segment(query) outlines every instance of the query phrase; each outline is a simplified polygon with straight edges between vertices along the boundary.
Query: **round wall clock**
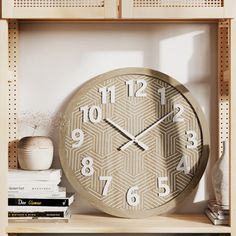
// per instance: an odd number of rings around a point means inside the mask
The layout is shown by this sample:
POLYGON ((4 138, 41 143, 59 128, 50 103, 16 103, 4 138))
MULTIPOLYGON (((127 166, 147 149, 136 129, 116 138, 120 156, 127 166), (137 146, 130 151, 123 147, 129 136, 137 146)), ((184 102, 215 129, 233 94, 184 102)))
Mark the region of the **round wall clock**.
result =
POLYGON ((115 216, 133 218, 144 217, 165 212, 176 206, 192 191, 199 181, 205 169, 209 154, 209 134, 202 110, 185 87, 172 78, 162 73, 148 69, 140 68, 125 68, 106 73, 92 79, 79 88, 76 94, 69 103, 65 112, 65 122, 60 131, 60 159, 65 173, 69 181, 78 192, 98 209, 115 216))

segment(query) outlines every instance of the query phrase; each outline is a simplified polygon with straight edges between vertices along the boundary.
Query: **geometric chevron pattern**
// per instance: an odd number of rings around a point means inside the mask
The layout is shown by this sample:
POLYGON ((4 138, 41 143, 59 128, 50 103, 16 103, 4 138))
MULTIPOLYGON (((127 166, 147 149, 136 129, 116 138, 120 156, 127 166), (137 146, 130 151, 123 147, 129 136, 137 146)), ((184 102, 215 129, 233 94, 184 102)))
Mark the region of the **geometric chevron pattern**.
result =
MULTIPOLYGON (((144 212, 158 208, 174 200, 178 195, 182 193, 191 182, 200 165, 203 147, 201 126, 198 118, 189 101, 174 87, 161 79, 146 75, 126 74, 109 78, 91 81, 80 88, 74 98, 70 103, 66 111, 67 124, 61 130, 61 156, 63 167, 73 186, 84 196, 89 199, 100 209, 116 215, 129 217, 136 213, 144 212), (104 120, 108 118, 135 136, 173 110, 174 104, 181 104, 185 110, 181 116, 184 120, 180 122, 173 122, 173 117, 177 114, 177 110, 158 125, 145 134, 140 141, 149 147, 147 151, 132 143, 125 151, 118 150, 121 146, 129 141, 121 132, 104 120), (80 107, 98 105, 102 110, 102 119, 99 123, 84 122, 80 107), (147 88, 145 89, 146 97, 129 97, 126 81, 144 79, 147 83, 147 88), (102 104, 99 89, 105 86, 110 87, 115 85, 115 103, 102 104), (132 206, 127 203, 127 189, 138 186, 138 194, 141 202, 136 206, 132 206), (81 129, 84 133, 84 142, 79 148, 72 148, 73 141, 70 135, 74 129, 81 129), (86 157, 92 157, 94 172, 92 176, 83 176, 82 171, 82 160, 86 157), (170 188, 170 193, 166 197, 159 196, 160 193, 164 192, 164 188, 158 188, 157 177, 167 177, 166 183, 170 188), (186 133, 189 129, 195 131, 197 138, 197 147, 192 149, 185 147, 191 144, 186 133), (106 196, 102 195, 104 182, 99 180, 99 176, 112 176, 112 181, 106 196), (188 174, 175 170, 184 155, 190 170, 188 174), (164 86, 166 90, 166 105, 161 105, 161 96, 156 92, 164 86)), ((139 89, 136 84, 134 90, 139 89)))

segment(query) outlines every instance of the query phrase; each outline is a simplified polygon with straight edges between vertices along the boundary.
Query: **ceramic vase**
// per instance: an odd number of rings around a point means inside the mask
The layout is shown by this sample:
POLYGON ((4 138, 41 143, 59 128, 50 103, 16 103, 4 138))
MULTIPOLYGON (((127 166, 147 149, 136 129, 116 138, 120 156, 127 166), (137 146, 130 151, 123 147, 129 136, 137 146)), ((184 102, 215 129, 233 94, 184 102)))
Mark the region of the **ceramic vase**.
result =
POLYGON ((21 168, 27 170, 45 170, 50 168, 53 160, 53 144, 51 139, 47 137, 41 136, 28 136, 30 137, 25 137, 21 139, 18 143, 18 157, 19 163, 21 168))
POLYGON ((229 146, 228 141, 224 141, 223 144, 223 152, 221 157, 220 158, 215 164, 212 171, 212 181, 215 194, 216 201, 218 205, 227 206, 229 205, 229 146))

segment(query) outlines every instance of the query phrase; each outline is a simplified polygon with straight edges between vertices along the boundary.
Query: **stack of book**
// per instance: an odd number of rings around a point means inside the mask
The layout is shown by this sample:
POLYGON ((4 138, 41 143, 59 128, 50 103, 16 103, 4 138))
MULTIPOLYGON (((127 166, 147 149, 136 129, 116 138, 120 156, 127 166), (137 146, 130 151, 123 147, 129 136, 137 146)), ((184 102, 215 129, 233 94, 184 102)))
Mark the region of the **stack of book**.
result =
POLYGON ((229 206, 222 206, 217 204, 215 200, 210 200, 212 201, 209 201, 207 209, 205 211, 206 214, 211 221, 214 225, 229 225, 230 213, 229 206))
POLYGON ((62 170, 58 169, 53 169, 41 171, 31 171, 16 169, 10 169, 8 173, 8 213, 9 221, 12 222, 16 221, 35 220, 46 221, 50 220, 67 222, 70 217, 69 207, 72 203, 74 199, 74 195, 70 193, 66 193, 66 189, 62 187, 58 186, 61 181, 62 170))

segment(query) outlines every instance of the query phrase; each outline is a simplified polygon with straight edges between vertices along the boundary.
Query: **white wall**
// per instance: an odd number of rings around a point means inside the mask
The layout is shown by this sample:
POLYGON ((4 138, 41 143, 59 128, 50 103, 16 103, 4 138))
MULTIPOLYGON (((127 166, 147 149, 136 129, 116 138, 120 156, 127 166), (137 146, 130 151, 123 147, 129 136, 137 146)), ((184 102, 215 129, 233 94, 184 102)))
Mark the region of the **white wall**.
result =
MULTIPOLYGON (((216 49, 216 25, 210 24, 119 24, 57 23, 21 23, 20 27, 19 80, 19 131, 20 137, 33 134, 32 126, 38 125, 35 135, 50 135, 53 139, 56 149, 53 166, 60 167, 57 149, 58 140, 57 129, 63 109, 72 95, 80 85, 89 79, 99 74, 116 68, 133 66, 153 68, 170 75, 185 85, 193 94, 200 104, 206 115, 211 131, 215 130, 216 124, 216 87, 217 71, 216 64, 217 60, 216 49)), ((206 200, 212 197, 210 174, 209 170, 202 179, 198 189, 191 194, 183 206, 175 210, 178 212, 202 212, 206 205, 206 200)), ((87 202, 78 196, 73 208, 74 212, 86 212, 95 210, 87 202)), ((213 145, 212 146, 211 158, 209 167, 215 159, 216 151, 213 145)), ((62 182, 70 191, 74 191, 65 178, 62 182)), ((216 137, 212 136, 212 145, 216 142, 216 137)))

